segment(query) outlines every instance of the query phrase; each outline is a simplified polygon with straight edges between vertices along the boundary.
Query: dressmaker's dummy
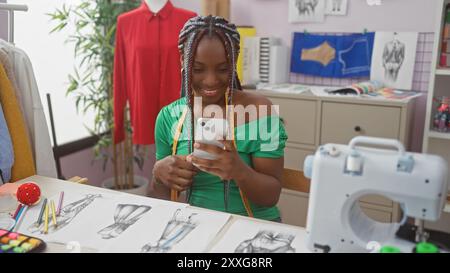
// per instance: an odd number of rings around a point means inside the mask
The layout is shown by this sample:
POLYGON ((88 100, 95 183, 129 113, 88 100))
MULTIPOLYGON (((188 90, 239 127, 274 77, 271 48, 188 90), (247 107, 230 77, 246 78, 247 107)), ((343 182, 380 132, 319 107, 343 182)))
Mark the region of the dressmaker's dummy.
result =
POLYGON ((125 133, 124 126, 124 119, 125 107, 128 101, 130 109, 130 116, 133 134, 132 139, 133 144, 147 145, 154 144, 154 127, 157 115, 162 108, 180 98, 181 78, 181 67, 178 46, 178 37, 181 29, 188 20, 197 14, 194 12, 173 6, 171 0, 143 0, 140 7, 120 15, 117 22, 114 70, 114 142, 118 143, 124 140, 125 133))
POLYGON ((167 4, 168 0, 145 0, 146 3, 151 12, 156 13, 157 13, 167 4))

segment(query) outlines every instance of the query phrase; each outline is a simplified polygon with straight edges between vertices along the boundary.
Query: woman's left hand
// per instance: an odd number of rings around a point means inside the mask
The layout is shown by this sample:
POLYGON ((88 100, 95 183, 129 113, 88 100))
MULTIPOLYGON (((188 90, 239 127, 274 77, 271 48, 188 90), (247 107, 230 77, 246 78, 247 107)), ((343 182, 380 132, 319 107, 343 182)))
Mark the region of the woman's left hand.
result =
POLYGON ((202 150, 209 153, 214 154, 217 158, 213 160, 205 159, 193 156, 192 154, 187 157, 187 161, 191 162, 195 165, 201 170, 218 176, 223 180, 228 180, 235 179, 243 174, 248 166, 242 161, 232 141, 220 141, 224 144, 225 148, 223 149, 214 145, 199 143, 194 143, 194 148, 202 150))

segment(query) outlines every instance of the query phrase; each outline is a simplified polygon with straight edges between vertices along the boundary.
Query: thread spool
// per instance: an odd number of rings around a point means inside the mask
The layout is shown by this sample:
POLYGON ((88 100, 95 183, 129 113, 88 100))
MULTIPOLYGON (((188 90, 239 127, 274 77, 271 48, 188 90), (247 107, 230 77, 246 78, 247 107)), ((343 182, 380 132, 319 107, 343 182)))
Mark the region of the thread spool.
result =
POLYGON ((354 151, 347 157, 346 170, 350 172, 360 172, 362 167, 362 159, 360 155, 355 151, 354 151))

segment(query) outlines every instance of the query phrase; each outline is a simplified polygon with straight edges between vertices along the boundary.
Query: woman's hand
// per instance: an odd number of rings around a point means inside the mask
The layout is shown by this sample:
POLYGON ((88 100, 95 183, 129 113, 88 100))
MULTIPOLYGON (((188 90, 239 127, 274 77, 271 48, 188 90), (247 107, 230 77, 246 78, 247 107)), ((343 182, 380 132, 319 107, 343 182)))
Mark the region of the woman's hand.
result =
POLYGON ((187 161, 194 163, 200 170, 219 176, 223 180, 238 179, 236 178, 244 174, 248 167, 241 159, 236 149, 231 141, 220 141, 225 145, 225 149, 223 149, 214 145, 199 143, 198 142, 194 144, 194 148, 208 152, 215 155, 217 158, 213 160, 204 159, 190 155, 187 157, 187 161))
POLYGON ((163 183, 167 187, 179 191, 183 191, 187 189, 193 182, 193 178, 197 172, 196 168, 191 163, 186 160, 186 156, 175 155, 173 156, 169 156, 163 159, 156 162, 155 164, 153 173, 157 181, 163 183))

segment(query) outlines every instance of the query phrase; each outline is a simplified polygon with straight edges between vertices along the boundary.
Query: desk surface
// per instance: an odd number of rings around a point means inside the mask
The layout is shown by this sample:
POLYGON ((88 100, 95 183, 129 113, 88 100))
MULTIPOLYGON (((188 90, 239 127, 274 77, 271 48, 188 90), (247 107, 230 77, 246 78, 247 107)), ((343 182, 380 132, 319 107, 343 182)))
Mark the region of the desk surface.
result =
MULTIPOLYGON (((39 176, 32 176, 16 183, 23 183, 32 181, 37 183, 41 189, 42 195, 47 197, 57 195, 62 191, 70 191, 71 189, 75 189, 86 188, 84 189, 92 188, 92 191, 98 193, 107 193, 111 195, 117 195, 117 196, 129 198, 130 201, 139 196, 134 195, 92 186, 79 184, 62 180, 61 180, 39 176)), ((266 221, 232 214, 228 214, 231 216, 229 220, 222 229, 211 242, 207 248, 207 252, 218 242, 222 239, 232 224, 239 219, 245 219, 250 221, 255 225, 262 223, 269 223, 272 225, 280 225, 296 229, 301 234, 306 236, 306 231, 304 228, 266 221)), ((52 243, 47 246, 46 252, 71 252, 72 250, 65 244, 61 243, 61 244, 52 243)), ((81 246, 81 252, 97 252, 97 249, 88 248, 81 246)), ((305 245, 303 249, 297 249, 297 252, 309 252, 305 245)), ((215 213, 224 213, 222 212, 207 210, 207 211, 215 213)), ((191 208, 206 210, 205 209, 189 206, 191 208)), ((143 198, 140 195, 139 198, 143 198)))

